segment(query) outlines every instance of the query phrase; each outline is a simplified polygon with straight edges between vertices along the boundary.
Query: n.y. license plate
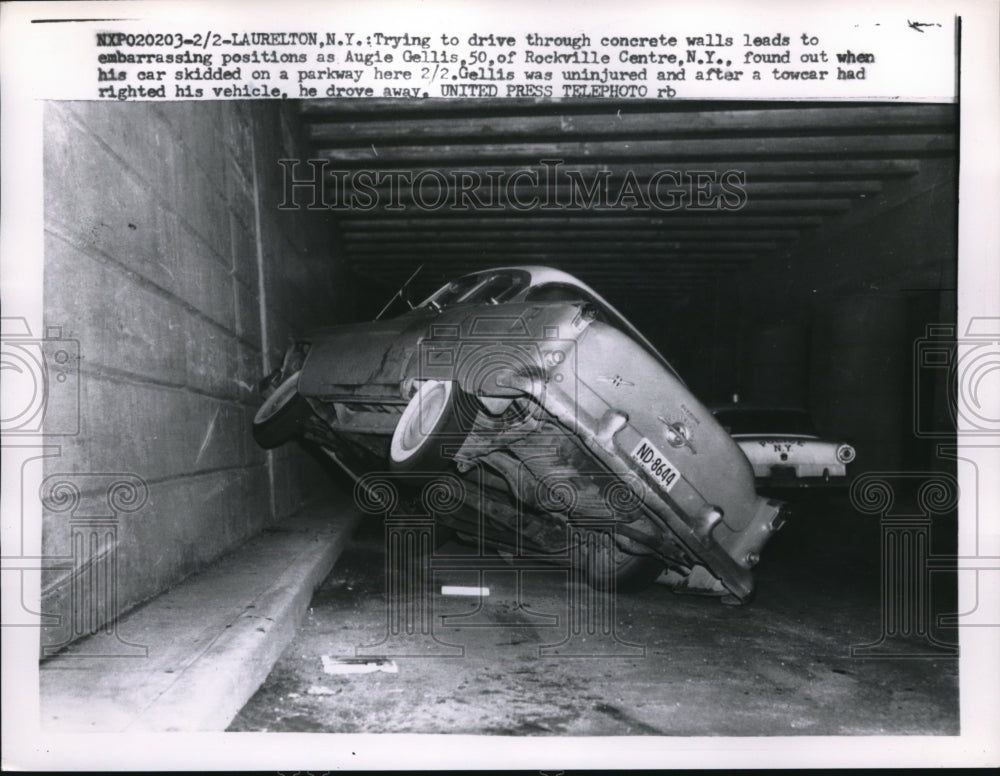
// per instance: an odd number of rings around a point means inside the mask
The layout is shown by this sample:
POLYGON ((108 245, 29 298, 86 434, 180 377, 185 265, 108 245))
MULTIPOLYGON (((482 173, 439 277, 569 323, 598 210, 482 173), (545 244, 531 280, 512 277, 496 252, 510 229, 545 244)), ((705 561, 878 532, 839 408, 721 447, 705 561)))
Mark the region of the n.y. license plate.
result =
POLYGON ((639 442, 632 452, 633 459, 637 461, 665 491, 669 492, 676 483, 679 477, 678 471, 667 458, 651 441, 644 437, 639 442))

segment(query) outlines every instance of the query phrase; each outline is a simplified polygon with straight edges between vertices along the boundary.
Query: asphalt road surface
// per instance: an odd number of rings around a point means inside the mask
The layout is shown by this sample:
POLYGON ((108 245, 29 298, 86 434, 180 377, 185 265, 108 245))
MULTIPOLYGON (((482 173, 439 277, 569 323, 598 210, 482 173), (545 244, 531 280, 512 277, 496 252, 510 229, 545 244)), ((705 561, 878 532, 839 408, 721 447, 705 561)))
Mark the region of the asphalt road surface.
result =
MULTIPOLYGON (((516 572, 491 553, 494 568, 484 571, 437 568, 430 579, 428 611, 404 611, 386 596, 386 533, 377 518, 366 521, 314 598, 301 630, 264 684, 231 724, 233 731, 451 733, 517 735, 953 735, 958 733, 958 660, 942 643, 955 643, 955 632, 933 626, 936 616, 955 611, 953 577, 935 573, 923 615, 932 623, 929 634, 887 639, 869 657, 852 656, 850 647, 878 642, 886 629, 882 596, 881 530, 877 518, 852 512, 846 498, 823 494, 800 503, 797 514, 764 551, 755 600, 741 607, 724 606, 716 599, 675 594, 659 583, 640 593, 595 600, 599 608, 586 610, 587 590, 571 583, 565 568, 516 572), (488 595, 458 595, 441 593, 444 587, 488 588, 488 595), (416 622, 412 635, 399 623, 416 622)), ((954 520, 943 516, 932 525, 933 552, 946 552, 954 546, 954 520)), ((450 542, 436 551, 435 558, 472 550, 450 542)))

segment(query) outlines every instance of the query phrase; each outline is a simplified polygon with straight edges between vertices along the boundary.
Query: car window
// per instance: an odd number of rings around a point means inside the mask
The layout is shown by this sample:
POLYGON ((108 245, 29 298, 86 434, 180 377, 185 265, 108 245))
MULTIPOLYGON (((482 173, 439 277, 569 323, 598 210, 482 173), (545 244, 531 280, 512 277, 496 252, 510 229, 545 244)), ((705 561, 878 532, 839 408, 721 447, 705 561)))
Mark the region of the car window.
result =
POLYGON ((443 287, 429 298, 428 302, 432 301, 443 307, 457 302, 461 297, 465 295, 473 288, 480 283, 482 277, 476 276, 467 276, 449 283, 443 287))
POLYGON ((461 277, 443 287, 425 301, 421 306, 432 305, 442 307, 460 303, 499 303, 512 297, 527 283, 528 275, 523 272, 503 272, 499 273, 478 273, 461 277))
POLYGON ((460 300, 464 303, 498 303, 509 298, 518 292, 524 283, 524 279, 519 276, 503 273, 485 277, 485 281, 468 293, 466 297, 460 300))

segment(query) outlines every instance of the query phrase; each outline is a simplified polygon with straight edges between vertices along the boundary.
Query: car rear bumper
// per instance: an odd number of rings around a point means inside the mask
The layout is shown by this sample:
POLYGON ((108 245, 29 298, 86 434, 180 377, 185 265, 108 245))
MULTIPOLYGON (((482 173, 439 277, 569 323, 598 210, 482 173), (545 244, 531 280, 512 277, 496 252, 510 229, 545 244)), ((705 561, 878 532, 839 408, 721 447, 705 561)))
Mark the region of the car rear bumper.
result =
POLYGON ((632 445, 623 443, 618 433, 610 433, 576 406, 560 398, 556 391, 547 391, 543 407, 564 425, 576 428, 578 436, 594 457, 616 475, 643 479, 650 486, 645 490, 643 501, 645 511, 661 528, 665 528, 740 601, 749 600, 754 588, 753 567, 758 562, 760 552, 771 536, 787 521, 788 513, 783 502, 760 497, 751 489, 741 507, 749 514, 742 531, 720 530, 723 523, 718 507, 709 502, 685 477, 683 470, 676 485, 668 494, 661 491, 646 472, 638 466, 626 452, 632 445))
POLYGON ((759 486, 794 488, 844 488, 848 483, 846 472, 832 471, 825 469, 822 474, 810 472, 802 473, 794 467, 784 466, 775 466, 768 468, 754 467, 755 473, 755 483, 759 486))
POLYGON ((757 487, 800 489, 829 489, 846 488, 848 484, 847 478, 833 478, 826 480, 819 478, 782 478, 762 477, 755 480, 757 487))

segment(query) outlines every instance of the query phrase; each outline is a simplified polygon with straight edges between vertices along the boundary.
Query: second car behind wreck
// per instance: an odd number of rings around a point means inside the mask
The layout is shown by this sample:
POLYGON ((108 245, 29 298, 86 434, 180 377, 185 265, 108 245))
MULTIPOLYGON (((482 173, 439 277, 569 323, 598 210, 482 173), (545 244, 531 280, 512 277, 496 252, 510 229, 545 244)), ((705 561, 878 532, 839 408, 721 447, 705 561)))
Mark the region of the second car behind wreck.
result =
POLYGON ((782 503, 757 496, 749 460, 651 343, 596 292, 566 273, 546 267, 512 267, 472 273, 447 284, 421 304, 395 318, 332 327, 314 333, 288 350, 282 367, 265 380, 267 397, 254 420, 254 436, 263 447, 274 447, 298 436, 312 441, 363 484, 366 474, 385 471, 406 489, 431 480, 446 485, 457 508, 430 509, 438 523, 517 553, 562 557, 575 545, 582 553, 590 582, 605 573, 619 590, 642 588, 667 569, 678 587, 743 602, 753 593, 753 569, 766 542, 784 521, 782 503))

